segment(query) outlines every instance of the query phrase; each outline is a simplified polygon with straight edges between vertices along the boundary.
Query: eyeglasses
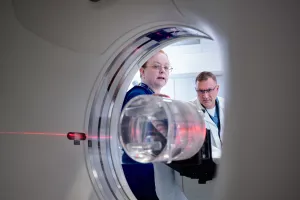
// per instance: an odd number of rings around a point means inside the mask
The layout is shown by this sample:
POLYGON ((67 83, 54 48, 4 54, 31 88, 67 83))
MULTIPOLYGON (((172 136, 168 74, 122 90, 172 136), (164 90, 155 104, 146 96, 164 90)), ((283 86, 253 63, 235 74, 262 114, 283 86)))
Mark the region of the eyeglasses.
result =
POLYGON ((158 64, 151 65, 150 67, 156 70, 160 70, 159 71, 163 69, 164 69, 164 71, 168 72, 172 72, 173 68, 169 66, 161 66, 163 65, 156 63, 158 64))
POLYGON ((217 86, 217 84, 214 88, 210 88, 205 90, 196 89, 197 94, 198 93, 205 94, 207 92, 209 94, 213 91, 214 91, 217 86))

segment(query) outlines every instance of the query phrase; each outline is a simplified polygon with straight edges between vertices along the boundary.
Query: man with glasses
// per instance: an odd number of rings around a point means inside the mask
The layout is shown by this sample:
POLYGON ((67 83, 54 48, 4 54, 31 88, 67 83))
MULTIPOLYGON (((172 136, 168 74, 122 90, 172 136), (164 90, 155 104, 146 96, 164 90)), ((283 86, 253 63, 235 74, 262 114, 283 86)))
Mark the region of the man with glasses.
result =
POLYGON ((206 128, 210 130, 211 132, 212 152, 212 156, 214 160, 215 160, 221 157, 222 138, 224 115, 224 99, 218 96, 219 88, 216 77, 212 72, 203 71, 196 77, 195 84, 195 89, 197 93, 197 98, 191 102, 204 112, 204 119, 206 124, 206 128))
MULTIPOLYGON (((221 157, 222 133, 223 129, 224 109, 224 101, 222 97, 218 97, 219 88, 216 77, 213 73, 204 71, 199 74, 196 78, 195 83, 195 89, 197 93, 197 98, 190 102, 191 103, 197 106, 198 109, 204 111, 204 119, 206 124, 206 128, 210 129, 211 133, 212 151, 212 156, 215 162, 221 157)), ((160 200, 188 200, 188 193, 186 196, 179 186, 180 177, 179 173, 162 163, 157 163, 154 165, 155 169, 155 175, 156 191, 160 200)), ((192 194, 197 194, 197 199, 212 199, 213 192, 215 181, 210 181, 203 185, 199 185, 197 179, 190 179, 189 185, 190 183, 195 187, 191 187, 187 190, 192 194)))

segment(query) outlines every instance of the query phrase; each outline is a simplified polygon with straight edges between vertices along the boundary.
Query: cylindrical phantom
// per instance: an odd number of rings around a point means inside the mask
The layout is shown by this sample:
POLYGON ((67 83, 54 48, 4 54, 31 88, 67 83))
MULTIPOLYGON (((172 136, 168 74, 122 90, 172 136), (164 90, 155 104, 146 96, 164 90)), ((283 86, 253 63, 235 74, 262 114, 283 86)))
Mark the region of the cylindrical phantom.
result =
POLYGON ((191 103, 152 95, 140 95, 130 100, 123 109, 120 119, 119 132, 120 141, 125 151, 131 158, 140 163, 161 162, 167 162, 169 163, 176 160, 182 160, 190 158, 198 152, 204 143, 206 131, 203 112, 191 103))

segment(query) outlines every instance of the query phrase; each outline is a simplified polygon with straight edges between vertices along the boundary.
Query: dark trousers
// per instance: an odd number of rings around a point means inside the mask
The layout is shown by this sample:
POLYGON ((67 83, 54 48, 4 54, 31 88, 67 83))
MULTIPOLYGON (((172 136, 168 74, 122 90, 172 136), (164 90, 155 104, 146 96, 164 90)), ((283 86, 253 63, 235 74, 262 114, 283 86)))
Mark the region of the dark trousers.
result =
POLYGON ((122 164, 123 170, 128 184, 131 190, 137 199, 138 200, 159 200, 156 194, 155 188, 154 175, 154 171, 153 164, 122 164))

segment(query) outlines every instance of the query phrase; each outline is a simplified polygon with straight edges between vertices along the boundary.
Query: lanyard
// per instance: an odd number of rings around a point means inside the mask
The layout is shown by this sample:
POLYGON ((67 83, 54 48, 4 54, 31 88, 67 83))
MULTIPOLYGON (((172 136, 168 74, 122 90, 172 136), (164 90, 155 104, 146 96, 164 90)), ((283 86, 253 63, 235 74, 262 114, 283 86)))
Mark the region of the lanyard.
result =
MULTIPOLYGON (((220 119, 219 105, 219 101, 217 98, 216 101, 216 108, 215 112, 217 115, 217 117, 219 122, 220 123, 216 124, 218 128, 218 133, 220 140, 221 138, 220 134, 221 128, 220 122, 221 124, 220 119)), ((212 116, 210 115, 206 108, 202 105, 203 106, 205 110, 208 114, 212 121, 215 123, 212 116)))

